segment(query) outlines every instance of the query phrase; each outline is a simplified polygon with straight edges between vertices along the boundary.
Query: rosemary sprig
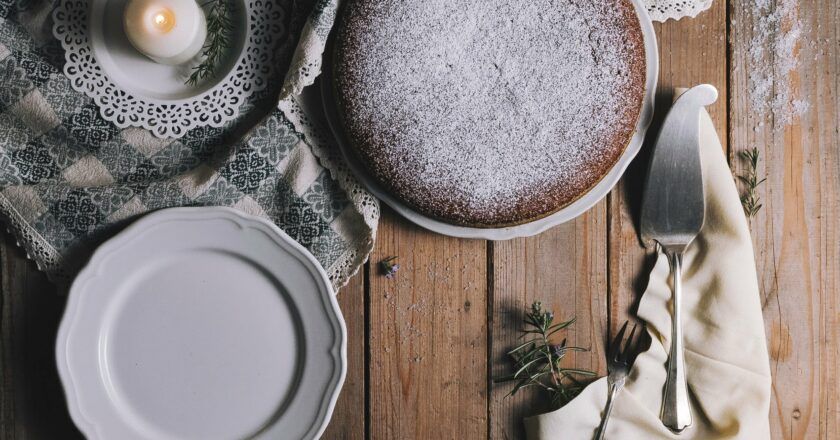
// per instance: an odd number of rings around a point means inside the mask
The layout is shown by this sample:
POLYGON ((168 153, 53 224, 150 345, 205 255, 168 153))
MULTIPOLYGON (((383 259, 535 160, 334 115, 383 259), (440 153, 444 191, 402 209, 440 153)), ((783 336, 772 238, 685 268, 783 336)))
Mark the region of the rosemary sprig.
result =
POLYGON ((567 353, 573 351, 588 351, 584 348, 567 345, 566 338, 556 345, 551 342, 556 334, 572 325, 576 319, 555 323, 553 312, 542 308, 541 302, 534 302, 524 318, 525 327, 522 331, 522 338, 528 339, 508 352, 514 363, 515 372, 511 375, 496 379, 495 382, 516 382, 508 395, 513 395, 523 388, 535 387, 547 393, 553 408, 558 408, 566 404, 581 392, 587 383, 580 377, 593 377, 595 373, 587 370, 561 367, 560 363, 567 353))
POLYGON ((748 218, 754 217, 763 206, 760 202, 760 198, 756 192, 757 188, 767 180, 764 178, 758 179, 758 164, 760 156, 760 151, 756 148, 743 151, 739 154, 747 163, 747 169, 745 174, 736 176, 745 186, 744 192, 741 196, 741 201, 744 211, 748 218))
POLYGON ((231 47, 233 41, 234 23, 232 18, 233 0, 208 0, 213 3, 206 15, 207 31, 207 38, 202 51, 203 60, 199 65, 193 68, 193 72, 185 83, 194 86, 204 79, 214 77, 218 66, 227 49, 231 47))

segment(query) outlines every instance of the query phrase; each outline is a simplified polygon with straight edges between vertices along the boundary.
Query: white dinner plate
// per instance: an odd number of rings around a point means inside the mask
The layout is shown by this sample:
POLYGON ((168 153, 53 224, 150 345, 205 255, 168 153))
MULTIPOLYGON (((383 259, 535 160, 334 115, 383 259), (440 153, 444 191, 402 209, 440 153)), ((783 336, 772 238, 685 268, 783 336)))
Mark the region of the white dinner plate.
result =
POLYGON ((345 159, 353 173, 371 193, 407 219, 424 228, 448 236, 494 240, 504 240, 535 235, 555 226, 573 219, 587 211, 607 195, 618 182, 626 169, 642 147, 646 133, 654 115, 654 97, 658 79, 659 66, 658 51, 655 32, 646 8, 641 0, 632 0, 641 24, 644 38, 646 58, 646 79, 645 92, 641 112, 633 137, 621 157, 604 178, 580 198, 551 215, 525 224, 500 228, 476 228, 450 224, 418 212, 394 196, 369 175, 354 153, 348 147, 336 108, 330 82, 332 59, 331 51, 325 51, 325 80, 321 92, 322 104, 327 122, 345 159))
POLYGON ((228 208, 174 208, 147 215, 101 246, 73 283, 58 336, 56 351, 58 367, 73 421, 89 439, 304 439, 317 438, 326 427, 346 372, 346 329, 326 273, 311 254, 271 223, 228 208))

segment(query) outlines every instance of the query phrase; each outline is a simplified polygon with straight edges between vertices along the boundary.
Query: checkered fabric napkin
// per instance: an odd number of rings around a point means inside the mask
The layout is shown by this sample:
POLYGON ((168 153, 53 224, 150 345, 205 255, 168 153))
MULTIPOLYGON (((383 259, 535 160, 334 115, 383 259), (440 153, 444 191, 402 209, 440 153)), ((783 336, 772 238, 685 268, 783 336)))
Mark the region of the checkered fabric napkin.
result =
POLYGON ((74 275, 94 247, 137 216, 155 209, 178 206, 228 206, 271 220, 317 256, 336 287, 343 285, 365 260, 373 244, 379 207, 340 166, 323 167, 335 163, 328 145, 317 145, 307 135, 298 107, 289 99, 279 107, 296 111, 283 111, 274 106, 279 86, 298 92, 317 75, 326 33, 334 20, 335 0, 288 1, 304 19, 290 30, 300 36, 295 53, 277 55, 291 65, 285 82, 243 108, 242 117, 225 128, 197 128, 178 140, 157 139, 149 132, 139 128, 119 129, 99 116, 99 110, 87 96, 72 89, 62 71, 64 55, 59 43, 50 35, 52 4, 46 0, 0 0, 0 216, 33 260, 56 280, 74 275))

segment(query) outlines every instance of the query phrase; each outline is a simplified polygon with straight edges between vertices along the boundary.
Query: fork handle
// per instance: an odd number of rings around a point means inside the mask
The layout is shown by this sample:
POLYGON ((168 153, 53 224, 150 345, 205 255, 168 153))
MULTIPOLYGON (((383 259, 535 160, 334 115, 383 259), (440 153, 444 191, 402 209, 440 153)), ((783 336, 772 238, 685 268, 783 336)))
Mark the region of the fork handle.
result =
POLYGON ((683 257, 682 252, 666 252, 671 266, 673 282, 673 314, 671 334, 671 346, 667 366, 667 377, 664 390, 663 403, 661 414, 661 419, 664 425, 674 432, 679 433, 692 424, 692 420, 686 378, 681 312, 682 292, 681 279, 682 261, 683 257))
POLYGON ((622 386, 614 383, 609 385, 610 387, 610 391, 608 396, 608 400, 598 429, 597 434, 596 440, 604 440, 608 421, 610 417, 615 399, 622 386))

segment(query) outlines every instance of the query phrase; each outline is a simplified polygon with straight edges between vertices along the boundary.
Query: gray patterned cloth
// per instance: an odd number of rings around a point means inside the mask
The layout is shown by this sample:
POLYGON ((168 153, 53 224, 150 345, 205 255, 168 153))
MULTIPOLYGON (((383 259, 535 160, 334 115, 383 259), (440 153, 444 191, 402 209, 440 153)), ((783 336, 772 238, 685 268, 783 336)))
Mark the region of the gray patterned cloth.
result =
POLYGON ((119 129, 100 117, 99 110, 87 96, 72 89, 62 72, 64 53, 50 32, 52 3, 47 0, 0 0, 0 217, 32 259, 56 281, 74 276, 96 245, 145 212, 173 206, 228 206, 271 220, 314 254, 326 269, 336 287, 342 286, 366 259, 372 247, 379 213, 377 204, 348 174, 323 136, 310 136, 317 128, 307 123, 294 97, 318 75, 325 40, 334 19, 337 0, 286 0, 290 36, 298 42, 278 51, 276 62, 288 66, 286 80, 245 106, 242 117, 225 128, 197 128, 178 140, 156 138, 149 132, 139 128, 119 129), (278 93, 285 98, 276 106, 278 93))

